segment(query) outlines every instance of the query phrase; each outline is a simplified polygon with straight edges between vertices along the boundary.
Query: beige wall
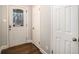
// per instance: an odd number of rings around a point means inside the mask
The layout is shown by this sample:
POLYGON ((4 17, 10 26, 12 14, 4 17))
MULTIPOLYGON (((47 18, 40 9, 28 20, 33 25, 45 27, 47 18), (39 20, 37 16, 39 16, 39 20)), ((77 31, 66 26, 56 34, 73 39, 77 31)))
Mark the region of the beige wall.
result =
POLYGON ((51 10, 50 6, 41 6, 40 9, 40 20, 41 18, 40 25, 41 28, 40 29, 41 33, 40 31, 41 38, 40 36, 40 42, 42 49, 46 51, 46 53, 50 53, 50 46, 51 34, 51 10))
POLYGON ((0 6, 0 47, 2 44, 2 28, 1 30, 2 26, 2 6, 0 6))
POLYGON ((32 10, 31 6, 28 6, 28 22, 27 20, 28 28, 28 34, 27 39, 30 40, 32 39, 32 10))
POLYGON ((39 48, 40 46, 39 42, 40 44, 40 6, 39 5, 35 5, 33 6, 32 7, 32 28, 35 28, 33 29, 32 30, 32 39, 33 43, 37 45, 39 48))

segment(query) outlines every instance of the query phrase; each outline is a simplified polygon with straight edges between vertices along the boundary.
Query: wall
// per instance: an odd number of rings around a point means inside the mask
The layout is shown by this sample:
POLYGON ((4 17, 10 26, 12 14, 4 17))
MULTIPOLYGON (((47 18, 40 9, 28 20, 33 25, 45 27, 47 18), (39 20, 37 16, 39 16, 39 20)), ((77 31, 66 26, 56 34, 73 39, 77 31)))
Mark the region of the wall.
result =
POLYGON ((0 6, 0 48, 2 44, 2 28, 1 30, 2 26, 2 6, 0 6))
POLYGON ((40 28, 41 26, 40 31, 41 31, 40 34, 41 38, 40 39, 40 43, 41 47, 46 53, 50 53, 50 46, 51 34, 51 10, 50 6, 46 5, 48 6, 41 6, 40 9, 40 20, 41 18, 40 25, 41 23, 40 28))
MULTIPOLYGON (((78 7, 78 41, 79 39, 79 5, 78 7)), ((79 41, 78 43, 78 54, 79 52, 79 41)))
POLYGON ((40 46, 40 6, 38 5, 34 6, 32 6, 32 28, 35 28, 33 29, 32 30, 32 37, 33 43, 37 45, 39 48, 40 46))
POLYGON ((32 7, 30 6, 28 6, 28 22, 27 20, 28 28, 28 34, 27 32, 28 36, 27 39, 30 40, 32 39, 32 7))
POLYGON ((7 6, 3 6, 2 9, 2 44, 3 46, 7 44, 7 30, 8 28, 7 27, 9 26, 7 25, 8 23, 7 19, 8 21, 7 16, 7 6))

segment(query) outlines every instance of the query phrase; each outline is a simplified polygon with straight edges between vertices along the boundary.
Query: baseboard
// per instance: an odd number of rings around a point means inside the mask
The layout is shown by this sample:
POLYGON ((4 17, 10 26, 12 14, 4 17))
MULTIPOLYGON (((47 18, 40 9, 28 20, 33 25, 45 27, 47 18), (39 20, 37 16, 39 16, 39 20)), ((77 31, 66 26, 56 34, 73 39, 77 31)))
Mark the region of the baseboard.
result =
POLYGON ((6 45, 2 45, 1 47, 1 51, 3 49, 5 49, 9 47, 6 45))
POLYGON ((33 41, 32 42, 33 44, 40 49, 41 53, 46 54, 48 54, 40 47, 33 41))
POLYGON ((17 45, 11 46, 8 47, 8 48, 20 45, 28 43, 32 43, 32 40, 28 40, 25 42, 17 45))
POLYGON ((4 49, 8 48, 8 46, 6 45, 2 45, 0 48, 0 53, 1 55, 1 51, 4 49))
POLYGON ((32 40, 27 40, 26 44, 27 43, 32 43, 32 40))

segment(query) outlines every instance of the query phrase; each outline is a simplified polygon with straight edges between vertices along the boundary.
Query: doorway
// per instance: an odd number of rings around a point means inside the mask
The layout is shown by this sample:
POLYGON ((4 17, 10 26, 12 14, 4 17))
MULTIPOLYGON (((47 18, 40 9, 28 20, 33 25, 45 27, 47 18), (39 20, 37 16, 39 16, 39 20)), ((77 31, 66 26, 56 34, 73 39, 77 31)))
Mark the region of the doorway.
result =
POLYGON ((9 37, 9 47, 10 47, 22 44, 26 43, 27 36, 26 32, 27 34, 27 9, 22 6, 9 6, 9 9, 8 7, 9 10, 8 9, 9 14, 8 27, 9 36, 8 34, 9 37))

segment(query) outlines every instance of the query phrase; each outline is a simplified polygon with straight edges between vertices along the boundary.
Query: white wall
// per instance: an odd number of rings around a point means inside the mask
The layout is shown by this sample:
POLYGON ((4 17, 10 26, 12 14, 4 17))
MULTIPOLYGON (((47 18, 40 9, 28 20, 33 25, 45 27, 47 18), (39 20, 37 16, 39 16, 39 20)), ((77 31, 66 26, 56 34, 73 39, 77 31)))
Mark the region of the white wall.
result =
POLYGON ((50 6, 46 5, 48 6, 41 6, 40 9, 40 20, 41 18, 40 25, 41 25, 40 28, 41 26, 40 31, 41 31, 40 34, 41 38, 40 39, 41 48, 47 53, 50 53, 50 46, 51 34, 51 10, 50 6))
POLYGON ((28 34, 27 32, 28 36, 27 39, 30 40, 32 39, 32 7, 30 6, 28 6, 28 21, 27 22, 28 26, 27 24, 28 28, 28 34))
POLYGON ((40 6, 38 5, 34 5, 36 6, 32 6, 32 28, 35 28, 33 29, 32 30, 32 39, 34 43, 35 44, 40 47, 40 6))
POLYGON ((8 28, 7 27, 9 26, 7 25, 8 23, 7 19, 8 21, 7 16, 7 6, 3 6, 2 9, 2 45, 6 45, 7 43, 7 30, 8 28))

